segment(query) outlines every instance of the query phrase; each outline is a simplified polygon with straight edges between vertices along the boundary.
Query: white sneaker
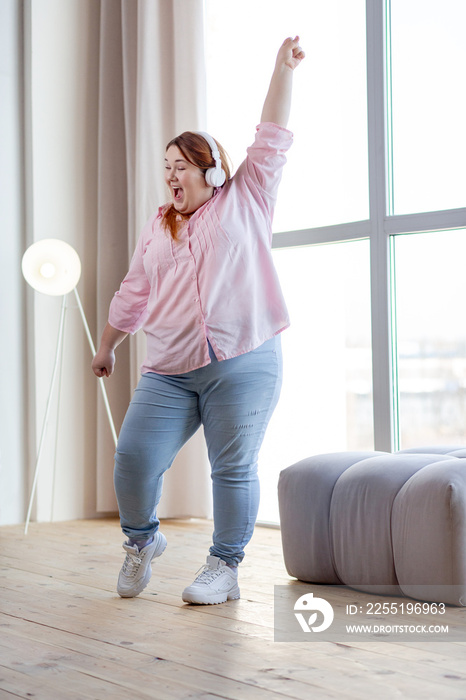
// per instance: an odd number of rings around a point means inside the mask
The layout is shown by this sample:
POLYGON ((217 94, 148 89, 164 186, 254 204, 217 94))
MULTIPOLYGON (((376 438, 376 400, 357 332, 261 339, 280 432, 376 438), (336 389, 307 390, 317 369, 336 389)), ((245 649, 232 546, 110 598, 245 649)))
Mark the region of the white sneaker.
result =
POLYGON ((238 577, 237 568, 234 569, 228 566, 224 561, 217 557, 213 556, 207 556, 206 564, 202 569, 201 573, 197 576, 194 582, 183 591, 182 598, 184 602, 199 604, 217 604, 240 598, 240 591, 237 578, 238 577))
POLYGON ((167 544, 166 538, 161 532, 157 531, 152 542, 139 551, 137 545, 132 546, 128 543, 124 543, 123 547, 127 554, 119 575, 117 587, 118 594, 122 597, 135 597, 146 587, 151 577, 151 563, 153 559, 161 555, 165 549, 167 544))

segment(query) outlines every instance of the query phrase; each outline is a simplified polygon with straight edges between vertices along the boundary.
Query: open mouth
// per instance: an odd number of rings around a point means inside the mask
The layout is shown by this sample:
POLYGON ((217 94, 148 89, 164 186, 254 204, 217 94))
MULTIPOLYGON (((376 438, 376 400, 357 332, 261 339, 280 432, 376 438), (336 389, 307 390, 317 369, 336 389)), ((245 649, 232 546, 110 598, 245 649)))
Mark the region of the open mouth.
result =
POLYGON ((182 197, 182 192, 183 192, 182 188, 178 187, 173 187, 173 194, 175 201, 180 201, 182 197))

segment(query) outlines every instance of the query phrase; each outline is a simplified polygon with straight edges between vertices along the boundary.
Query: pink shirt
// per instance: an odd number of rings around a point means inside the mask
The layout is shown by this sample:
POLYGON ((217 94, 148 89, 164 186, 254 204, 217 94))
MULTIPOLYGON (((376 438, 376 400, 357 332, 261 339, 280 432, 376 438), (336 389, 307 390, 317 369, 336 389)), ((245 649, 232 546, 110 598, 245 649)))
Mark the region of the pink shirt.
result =
POLYGON ((184 223, 179 232, 179 241, 175 241, 161 223, 163 207, 149 219, 142 231, 127 274, 110 305, 109 322, 116 329, 133 334, 142 327, 147 336, 147 357, 141 369, 142 373, 181 374, 209 364, 208 338, 218 360, 224 360, 251 351, 289 326, 289 318, 272 259, 271 247, 273 211, 286 153, 292 142, 292 132, 271 123, 262 123, 257 128, 254 144, 248 148, 246 158, 230 181, 184 223))

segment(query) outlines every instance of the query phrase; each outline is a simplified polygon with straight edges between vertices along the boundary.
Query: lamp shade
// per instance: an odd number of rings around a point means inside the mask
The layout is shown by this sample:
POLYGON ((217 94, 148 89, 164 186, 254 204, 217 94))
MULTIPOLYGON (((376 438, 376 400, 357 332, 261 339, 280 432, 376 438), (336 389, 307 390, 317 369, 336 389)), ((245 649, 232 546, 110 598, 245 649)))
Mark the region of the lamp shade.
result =
POLYGON ((59 239, 43 239, 31 245, 24 254, 22 260, 22 273, 29 285, 39 292, 54 296, 65 295, 75 288, 80 278, 81 272, 81 265, 79 256, 72 246, 59 239))

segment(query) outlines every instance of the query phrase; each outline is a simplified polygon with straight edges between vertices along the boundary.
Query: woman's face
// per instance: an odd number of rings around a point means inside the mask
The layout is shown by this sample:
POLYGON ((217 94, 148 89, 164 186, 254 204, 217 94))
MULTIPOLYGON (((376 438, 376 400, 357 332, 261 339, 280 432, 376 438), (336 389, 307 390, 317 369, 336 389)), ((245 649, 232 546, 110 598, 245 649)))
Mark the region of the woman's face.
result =
POLYGON ((191 214, 208 201, 213 196, 213 187, 207 185, 203 171, 199 168, 187 161, 178 147, 172 144, 166 152, 165 165, 165 180, 170 190, 172 202, 176 210, 183 214, 191 214))

